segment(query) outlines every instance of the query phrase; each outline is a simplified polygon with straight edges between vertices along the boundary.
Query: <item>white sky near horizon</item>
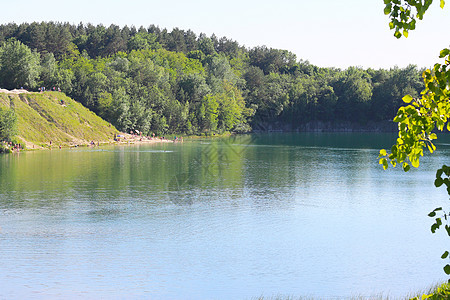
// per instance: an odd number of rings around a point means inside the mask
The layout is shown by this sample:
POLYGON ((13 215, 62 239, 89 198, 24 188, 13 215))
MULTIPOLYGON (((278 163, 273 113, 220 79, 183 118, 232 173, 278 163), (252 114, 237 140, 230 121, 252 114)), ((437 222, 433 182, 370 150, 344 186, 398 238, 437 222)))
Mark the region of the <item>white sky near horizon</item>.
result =
POLYGON ((365 68, 383 68, 388 69, 395 66, 404 67, 411 63, 421 67, 429 67, 438 62, 442 62, 438 57, 441 49, 449 46, 450 41, 447 35, 450 28, 450 3, 443 9, 439 9, 439 1, 436 1, 408 37, 397 40, 388 26, 389 18, 383 14, 383 0, 282 0, 275 1, 261 0, 237 0, 219 1, 193 0, 189 1, 175 0, 131 0, 127 1, 111 0, 82 0, 72 1, 40 0, 24 0, 18 1, 0 0, 2 9, 1 24, 13 22, 18 24, 44 21, 67 22, 72 24, 87 23, 109 25, 147 27, 152 24, 171 30, 176 27, 185 30, 191 29, 198 35, 203 32, 209 36, 214 33, 218 37, 225 36, 247 47, 263 46, 288 50, 296 54, 298 59, 308 60, 312 64, 324 67, 346 68, 350 66, 359 66, 365 68))

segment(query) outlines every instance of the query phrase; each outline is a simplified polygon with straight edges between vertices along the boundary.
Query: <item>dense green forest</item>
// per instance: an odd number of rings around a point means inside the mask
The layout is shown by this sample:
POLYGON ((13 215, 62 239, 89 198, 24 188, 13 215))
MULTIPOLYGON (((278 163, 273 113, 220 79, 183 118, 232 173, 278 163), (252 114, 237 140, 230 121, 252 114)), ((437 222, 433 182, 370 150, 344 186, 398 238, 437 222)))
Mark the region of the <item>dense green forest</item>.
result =
POLYGON ((59 89, 123 131, 137 130, 145 134, 158 133, 212 134, 228 131, 245 132, 255 129, 299 128, 308 124, 316 124, 321 122, 357 124, 363 126, 370 122, 392 120, 405 94, 418 95, 423 88, 420 70, 415 66, 386 70, 363 69, 354 66, 344 70, 333 68, 320 68, 300 59, 289 51, 264 47, 246 48, 235 41, 224 37, 208 36, 175 28, 170 32, 153 25, 147 28, 94 25, 44 22, 18 25, 14 23, 0 25, 0 88, 13 89, 22 87, 35 92, 42 87, 59 89))

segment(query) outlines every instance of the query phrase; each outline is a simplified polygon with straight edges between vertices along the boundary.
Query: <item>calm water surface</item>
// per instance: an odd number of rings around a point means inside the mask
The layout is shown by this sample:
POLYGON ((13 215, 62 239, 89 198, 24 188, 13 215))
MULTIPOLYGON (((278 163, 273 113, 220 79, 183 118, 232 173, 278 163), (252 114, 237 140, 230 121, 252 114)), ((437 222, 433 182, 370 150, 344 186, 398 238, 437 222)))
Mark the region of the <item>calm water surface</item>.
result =
POLYGON ((437 152, 423 160, 420 169, 405 173, 398 169, 382 170, 377 161, 378 149, 392 145, 395 136, 376 134, 266 134, 191 141, 183 143, 31 152, 0 156, 0 299, 122 298, 181 299, 250 299, 263 295, 269 297, 279 295, 294 296, 337 297, 387 295, 396 297, 425 288, 434 283, 445 279, 440 256, 448 245, 448 239, 442 234, 431 235, 431 220, 426 214, 437 206, 447 205, 448 197, 444 189, 436 189, 433 185, 435 170, 450 159, 450 146, 442 139, 437 152))

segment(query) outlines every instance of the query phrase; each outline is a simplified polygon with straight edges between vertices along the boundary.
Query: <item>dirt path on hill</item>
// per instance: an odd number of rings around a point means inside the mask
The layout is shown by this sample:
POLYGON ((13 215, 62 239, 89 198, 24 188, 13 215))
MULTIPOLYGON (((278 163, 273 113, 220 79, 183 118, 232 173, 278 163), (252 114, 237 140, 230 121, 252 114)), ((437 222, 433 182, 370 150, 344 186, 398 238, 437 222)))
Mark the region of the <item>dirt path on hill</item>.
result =
POLYGON ((30 92, 24 89, 17 89, 11 90, 1 89, 0 87, 0 93, 15 94, 29 93, 30 92))

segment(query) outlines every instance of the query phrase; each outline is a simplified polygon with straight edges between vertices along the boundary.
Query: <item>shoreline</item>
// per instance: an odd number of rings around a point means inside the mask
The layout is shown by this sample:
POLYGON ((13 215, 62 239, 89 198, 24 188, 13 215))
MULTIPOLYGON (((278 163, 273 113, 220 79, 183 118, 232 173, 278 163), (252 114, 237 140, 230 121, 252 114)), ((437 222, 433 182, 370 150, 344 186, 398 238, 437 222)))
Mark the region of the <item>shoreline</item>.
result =
POLYGON ((67 143, 55 143, 50 141, 43 144, 26 142, 26 148, 7 148, 11 151, 2 151, 2 145, 0 141, 0 154, 5 153, 18 153, 24 151, 55 150, 91 147, 112 146, 139 145, 144 144, 173 143, 182 143, 186 140, 191 141, 215 138, 220 138, 243 135, 257 135, 262 133, 271 134, 306 133, 318 134, 327 133, 394 133, 391 131, 384 131, 370 130, 366 131, 354 130, 337 130, 333 131, 323 130, 293 130, 274 129, 263 131, 256 130, 245 133, 227 133, 211 135, 190 135, 186 136, 180 135, 172 135, 177 139, 162 137, 150 137, 123 133, 117 134, 118 140, 114 140, 112 139, 104 141, 96 141, 94 140, 90 142, 84 140, 74 141, 67 143))
POLYGON ((178 139, 176 140, 172 139, 168 139, 164 137, 148 137, 136 135, 122 133, 118 135, 116 140, 100 141, 94 141, 75 144, 67 146, 68 145, 62 146, 56 145, 54 146, 50 145, 50 150, 54 148, 58 148, 62 149, 67 148, 90 147, 98 147, 108 145, 128 145, 147 144, 168 143, 181 142, 183 141, 178 139))
MULTIPOLYGON (((25 148, 15 147, 21 144, 12 145, 11 144, 12 148, 6 147, 10 151, 2 152, 0 148, 0 153, 19 153, 23 151, 55 150, 71 149, 78 148, 95 147, 99 147, 109 145, 130 145, 147 144, 168 143, 183 142, 183 138, 179 139, 168 139, 164 137, 144 137, 136 135, 122 133, 118 135, 118 140, 94 141, 89 142, 85 141, 64 143, 55 143, 51 141, 44 144, 36 144, 27 142, 26 144, 33 145, 32 147, 26 146, 25 148)), ((5 147, 3 144, 3 150, 5 147)), ((1 147, 1 141, 0 144, 1 147)))
MULTIPOLYGON (((178 143, 187 140, 192 141, 196 140, 220 138, 235 136, 239 136, 265 134, 278 134, 301 133, 319 134, 326 133, 395 133, 395 131, 389 130, 364 130, 352 128, 353 129, 339 130, 343 128, 335 128, 335 130, 320 129, 314 128, 311 130, 307 130, 282 128, 272 128, 265 130, 253 130, 249 132, 241 133, 226 132, 221 134, 209 134, 197 135, 169 134, 171 138, 161 137, 157 137, 143 136, 135 134, 123 133, 119 132, 115 137, 117 140, 112 139, 106 140, 98 140, 88 141, 75 138, 69 142, 60 143, 51 141, 44 143, 36 143, 25 141, 24 143, 26 148, 14 148, 14 145, 7 147, 0 140, 0 154, 5 153, 17 153, 23 151, 50 150, 57 149, 69 149, 81 147, 95 147, 111 145, 134 145, 145 144, 168 143, 178 143)), ((16 136, 16 141, 19 140, 24 141, 20 136, 16 136)))

